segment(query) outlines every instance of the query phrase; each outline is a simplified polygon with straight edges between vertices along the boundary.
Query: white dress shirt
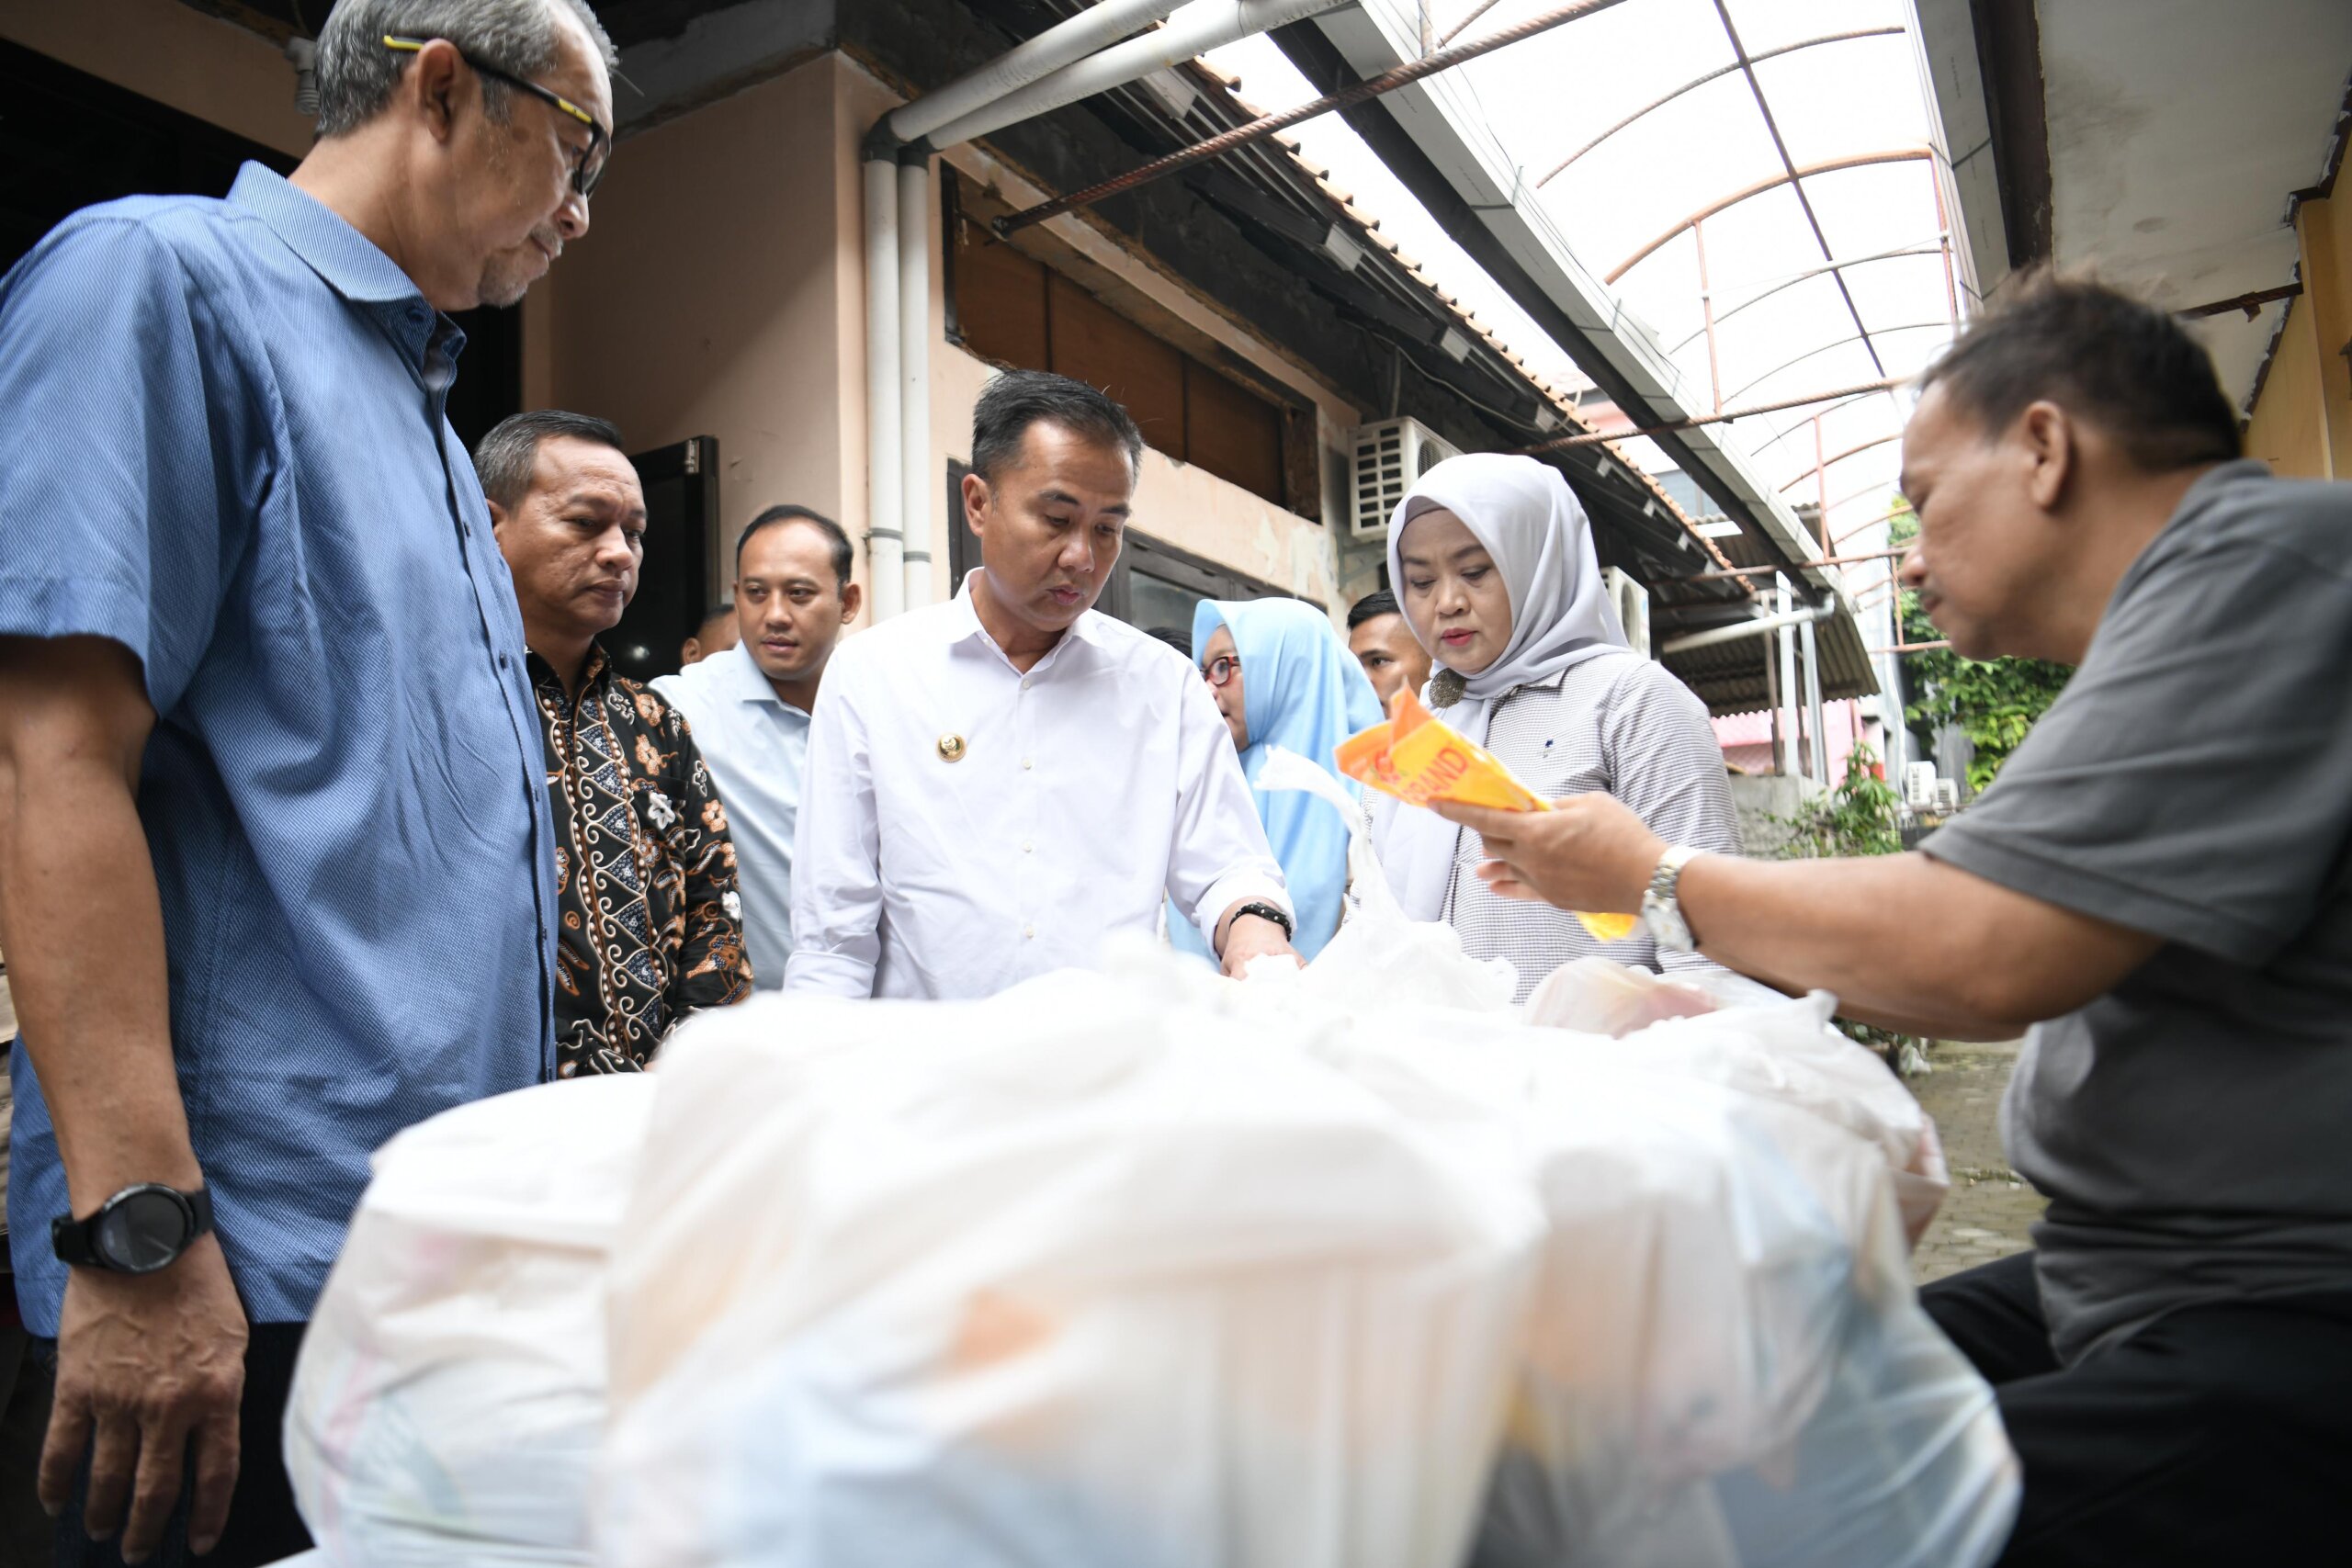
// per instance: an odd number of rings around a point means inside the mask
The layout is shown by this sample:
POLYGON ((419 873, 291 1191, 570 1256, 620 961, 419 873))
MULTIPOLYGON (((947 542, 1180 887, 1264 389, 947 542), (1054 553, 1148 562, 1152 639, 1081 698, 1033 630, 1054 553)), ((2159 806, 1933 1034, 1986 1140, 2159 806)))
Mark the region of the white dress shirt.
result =
POLYGON ((786 989, 860 997, 966 998, 989 996, 1041 973, 1093 963, 1103 940, 1118 931, 1154 935, 1163 894, 1205 926, 1242 898, 1291 907, 1227 729, 1197 671, 1170 647, 1091 610, 1026 674, 1016 669, 977 617, 968 580, 953 602, 912 611, 845 642, 829 668, 812 718, 797 843, 798 883, 786 989))
POLYGON ((745 644, 741 644, 650 683, 684 716, 718 787, 736 850, 743 927, 756 989, 781 987, 790 953, 796 833, 811 716, 780 699, 745 644))

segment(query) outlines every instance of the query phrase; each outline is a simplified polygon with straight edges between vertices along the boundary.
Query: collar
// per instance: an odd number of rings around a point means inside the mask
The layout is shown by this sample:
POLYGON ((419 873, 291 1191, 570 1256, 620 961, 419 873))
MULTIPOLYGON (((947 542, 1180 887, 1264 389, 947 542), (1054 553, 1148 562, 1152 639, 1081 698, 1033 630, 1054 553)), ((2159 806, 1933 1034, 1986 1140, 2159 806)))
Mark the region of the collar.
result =
MULTIPOLYGON (((952 604, 953 613, 949 625, 949 641, 952 646, 977 636, 1000 656, 1009 658, 979 619, 973 599, 973 585, 985 568, 976 568, 967 573, 952 604)), ((1106 647, 1108 617, 1091 607, 1079 616, 1061 639, 1041 658, 1040 664, 1056 659, 1073 638, 1097 648, 1106 647)))
POLYGON ((797 715, 801 711, 782 700, 752 655, 748 644, 739 641, 734 647, 703 662, 712 666, 715 682, 723 694, 743 703, 764 703, 797 715))
POLYGON ((420 361, 437 333, 448 339, 447 351, 453 357, 465 343, 462 331, 433 309, 406 273, 340 215, 264 164, 244 163, 228 196, 229 202, 258 218, 333 290, 378 319, 420 361))
POLYGON ((613 671, 600 642, 592 641, 583 668, 578 696, 566 697, 561 680, 549 662, 534 650, 526 650, 526 671, 535 692, 543 696, 552 696, 566 706, 573 708, 591 700, 596 694, 601 683, 612 678, 613 671))

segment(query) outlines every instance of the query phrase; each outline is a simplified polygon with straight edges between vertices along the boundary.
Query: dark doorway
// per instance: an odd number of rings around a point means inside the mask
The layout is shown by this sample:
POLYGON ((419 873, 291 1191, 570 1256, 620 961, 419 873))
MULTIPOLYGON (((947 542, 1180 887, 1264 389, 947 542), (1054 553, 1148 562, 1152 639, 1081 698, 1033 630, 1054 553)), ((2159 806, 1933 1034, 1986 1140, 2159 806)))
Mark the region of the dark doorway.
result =
POLYGON ((648 522, 639 589, 619 624, 601 640, 615 667, 625 676, 641 682, 679 671, 681 645, 718 600, 713 586, 731 581, 731 572, 713 558, 718 533, 719 494, 717 440, 700 435, 673 446, 631 457, 646 494, 648 522))
MULTIPOLYGON (((243 163, 254 161, 282 174, 291 173, 295 158, 20 46, 0 40, 0 274, 14 266, 52 227, 81 208, 135 195, 226 196, 243 163)), ((481 309, 455 316, 469 340, 447 407, 450 423, 469 449, 494 423, 520 409, 521 355, 519 311, 481 309)))

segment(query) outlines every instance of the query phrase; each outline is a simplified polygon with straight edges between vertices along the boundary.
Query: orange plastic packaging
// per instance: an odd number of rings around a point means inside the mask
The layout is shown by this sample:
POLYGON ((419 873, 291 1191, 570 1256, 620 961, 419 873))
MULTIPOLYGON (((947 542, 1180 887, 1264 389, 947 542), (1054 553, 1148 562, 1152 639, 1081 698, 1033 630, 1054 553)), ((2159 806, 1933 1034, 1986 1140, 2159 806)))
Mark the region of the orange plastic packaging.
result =
MULTIPOLYGON (((1515 777, 1500 761, 1431 715, 1409 689, 1393 698, 1390 719, 1350 738, 1338 748, 1335 759, 1341 773, 1419 807, 1444 801, 1509 811, 1548 811, 1550 804, 1515 777)), ((1576 918, 1596 940, 1615 940, 1630 934, 1635 922, 1632 915, 1576 912, 1576 918)))

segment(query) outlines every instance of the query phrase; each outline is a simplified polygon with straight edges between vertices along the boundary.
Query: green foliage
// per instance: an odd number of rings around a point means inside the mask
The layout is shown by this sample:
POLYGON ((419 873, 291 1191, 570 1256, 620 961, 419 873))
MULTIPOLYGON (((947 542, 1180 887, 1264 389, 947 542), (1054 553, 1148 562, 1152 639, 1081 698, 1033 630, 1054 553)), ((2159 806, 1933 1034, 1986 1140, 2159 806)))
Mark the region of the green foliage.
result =
POLYGON ((1858 744, 1853 750, 1842 782, 1834 789, 1813 799, 1793 814, 1776 819, 1791 832, 1788 840, 1777 852, 1779 858, 1822 858, 1877 855, 1901 851, 1897 793, 1883 780, 1883 768, 1869 747, 1858 744))
MULTIPOLYGON (((1983 662, 1965 660, 1948 649, 1902 655, 1905 679, 1914 699, 1905 709, 1907 726, 1919 739, 1923 754, 1931 751, 1934 733, 1945 725, 1958 725, 1975 745, 1968 780, 1972 794, 1984 791, 2063 688, 2072 672, 2067 666, 2038 660, 2003 658, 1983 662)), ((1901 642, 1938 641, 1941 635, 1919 610, 1915 594, 1905 589, 1901 595, 1901 642)), ((1899 547, 1917 536, 1917 521, 1906 508, 1892 518, 1891 543, 1899 547)))
MULTIPOLYGON (((1774 819, 1790 831, 1787 840, 1774 852, 1777 859, 1871 856, 1901 852, 1897 793, 1883 780, 1882 764, 1869 747, 1857 744, 1850 756, 1845 776, 1837 788, 1813 799, 1797 812, 1774 819)), ((1846 1035, 1895 1064, 1902 1045, 1913 1037, 1840 1017, 1832 1021, 1846 1035)))

